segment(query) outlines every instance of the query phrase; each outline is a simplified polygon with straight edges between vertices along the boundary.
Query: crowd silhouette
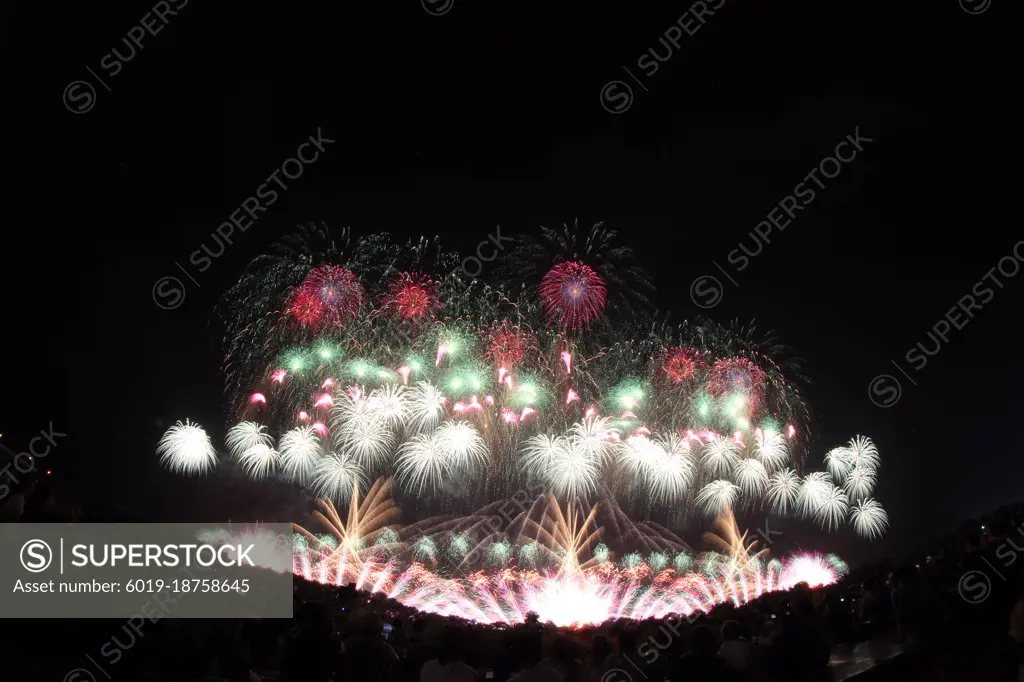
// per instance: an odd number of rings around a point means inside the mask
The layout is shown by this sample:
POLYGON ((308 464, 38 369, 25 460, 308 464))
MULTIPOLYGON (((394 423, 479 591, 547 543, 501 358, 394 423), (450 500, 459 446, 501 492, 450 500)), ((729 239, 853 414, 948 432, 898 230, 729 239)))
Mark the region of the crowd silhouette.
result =
MULTIPOLYGON (((139 682, 244 682, 260 680, 286 682, 469 682, 479 680, 530 682, 736 682, 862 679, 895 680, 1023 680, 1024 653, 1024 564, 1017 555, 1024 547, 1024 505, 1014 505, 962 524, 896 565, 888 563, 860 568, 836 585, 812 590, 805 585, 764 595, 740 608, 727 603, 695 618, 672 617, 642 621, 621 620, 572 630, 542 623, 534 614, 518 625, 486 625, 416 611, 379 595, 295 581, 293 620, 163 620, 151 625, 139 645, 127 651, 120 669, 139 682)), ((3 522, 134 520, 59 500, 48 475, 14 486, 0 503, 3 522)), ((56 645, 72 648, 77 640, 70 636, 56 645)))

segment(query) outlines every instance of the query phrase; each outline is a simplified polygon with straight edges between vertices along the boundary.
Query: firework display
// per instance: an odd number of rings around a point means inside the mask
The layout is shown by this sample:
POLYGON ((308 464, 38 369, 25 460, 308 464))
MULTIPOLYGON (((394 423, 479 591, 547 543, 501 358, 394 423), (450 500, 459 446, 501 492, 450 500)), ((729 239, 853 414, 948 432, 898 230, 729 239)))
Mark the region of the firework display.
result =
MULTIPOLYGON (((355 585, 358 589, 386 596, 423 611, 488 623, 519 623, 532 613, 559 626, 581 626, 618 618, 642 619, 707 612, 722 602, 740 606, 770 592, 805 583, 814 588, 836 582, 847 571, 839 558, 803 553, 781 561, 772 559, 737 530, 734 517, 728 510, 715 519, 716 532, 705 536, 717 550, 694 556, 681 540, 666 532, 633 525, 627 534, 640 547, 617 560, 600 539, 606 528, 597 525, 598 506, 585 515, 570 505, 563 508, 553 497, 538 499, 505 525, 484 511, 456 519, 429 519, 408 530, 392 524, 399 513, 388 496, 388 485, 378 480, 362 503, 355 492, 345 522, 330 502, 322 502, 316 517, 327 533, 317 534, 298 526, 293 549, 293 573, 324 585, 355 585)), ((274 566, 282 563, 281 557, 274 557, 274 566)))
POLYGON ((556 323, 571 329, 585 326, 599 317, 605 307, 606 289, 605 283, 592 268, 581 262, 572 261, 556 265, 545 275, 538 288, 538 292, 546 315, 556 323))
POLYGON ((201 475, 213 468, 217 462, 217 454, 205 430, 200 426, 185 419, 184 424, 180 421, 166 431, 158 444, 157 451, 162 463, 172 471, 189 475, 201 475))
MULTIPOLYGON (((669 526, 745 514, 770 513, 809 519, 831 532, 847 524, 865 538, 878 538, 889 524, 884 508, 872 498, 881 464, 872 440, 859 436, 825 455, 825 471, 806 471, 809 420, 787 349, 751 326, 722 325, 705 320, 669 325, 655 315, 620 314, 628 301, 646 300, 642 291, 621 291, 632 282, 649 282, 617 252, 617 270, 599 252, 569 248, 532 279, 483 282, 458 270, 459 258, 427 238, 399 245, 381 234, 354 241, 348 232, 312 229, 256 260, 224 298, 228 391, 233 419, 226 435, 227 461, 250 478, 283 480, 321 500, 320 518, 331 535, 301 534, 295 573, 323 582, 356 584, 426 610, 460 614, 487 622, 515 620, 528 612, 586 613, 584 620, 639 614, 687 613, 793 584, 796 575, 836 573, 820 560, 805 556, 782 564, 754 556, 708 554, 701 564, 660 526, 642 526, 645 551, 626 552, 617 568, 610 562, 621 533, 610 533, 609 545, 579 538, 601 507, 610 517, 602 527, 635 527, 628 518, 657 519, 669 526), (509 498, 525 488, 549 495, 542 520, 524 514, 511 531, 475 536, 472 510, 509 498), (448 519, 438 528, 361 525, 359 500, 374 505, 384 492, 427 516, 448 519), (480 572, 442 579, 437 562, 465 554, 482 555, 480 572), (355 505, 347 525, 338 518, 334 503, 355 505), (686 572, 702 564, 701 576, 686 572)), ((163 463, 172 471, 201 476, 218 464, 217 454, 203 429, 187 421, 170 428, 157 447, 163 463)), ((537 251, 525 242, 509 258, 523 264, 537 251)), ((593 244, 608 245, 609 234, 602 229, 593 244)))
POLYGON ((292 293, 287 304, 287 310, 301 325, 318 329, 333 329, 340 328, 355 318, 364 301, 365 293, 356 276, 348 269, 336 266, 323 266, 312 270, 292 293))

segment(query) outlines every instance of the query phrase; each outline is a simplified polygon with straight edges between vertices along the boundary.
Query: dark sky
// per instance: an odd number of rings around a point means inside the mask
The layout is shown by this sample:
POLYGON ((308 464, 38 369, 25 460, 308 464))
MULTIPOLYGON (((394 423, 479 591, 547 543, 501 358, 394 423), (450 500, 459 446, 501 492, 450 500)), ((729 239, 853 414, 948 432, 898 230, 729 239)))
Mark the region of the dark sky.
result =
POLYGON ((79 4, 65 8, 10 8, 9 43, 22 55, 6 108, 27 119, 7 132, 17 155, 3 255, 7 359, 1 441, 19 451, 47 423, 69 434, 49 460, 60 480, 94 499, 133 505, 146 518, 216 517, 217 485, 184 484, 157 469, 154 444, 167 424, 189 415, 219 433, 223 407, 214 303, 247 262, 299 222, 314 220, 403 235, 438 233, 467 256, 496 227, 509 237, 575 219, 613 225, 657 278, 659 302, 682 318, 701 312, 689 295, 693 279, 712 274, 724 282, 724 297, 708 314, 719 320, 756 317, 806 359, 815 438, 810 463, 858 432, 871 435, 885 462, 877 497, 889 508, 893 528, 884 543, 869 545, 846 531, 832 539, 807 532, 808 544, 841 551, 852 562, 905 551, 955 521, 1019 498, 1024 465, 1016 419, 1022 412, 1020 342, 1024 274, 1001 278, 990 297, 918 372, 904 357, 955 306, 1024 236, 1017 207, 1021 174, 1019 6, 1000 0, 976 15, 952 0, 924 3, 727 0, 699 25, 686 3, 457 1, 443 16, 431 16, 417 0, 382 3, 189 2, 112 75, 108 57, 154 5, 79 4), (334 141, 266 213, 202 274, 186 262, 215 228, 317 129, 334 141), (753 248, 752 230, 843 138, 857 130, 871 140, 739 273, 726 258, 742 242, 753 248), (153 282, 175 274, 186 282, 185 303, 172 311, 153 304, 153 282), (886 372, 902 381, 902 396, 887 410, 871 404, 868 385, 886 372), (602 106, 602 89, 614 79, 627 82, 635 94, 627 111, 611 114, 602 106), (637 63, 651 47, 664 59, 666 31, 680 44, 651 76, 637 63), (77 79, 95 87, 93 107, 82 114, 83 86, 61 95, 77 79))

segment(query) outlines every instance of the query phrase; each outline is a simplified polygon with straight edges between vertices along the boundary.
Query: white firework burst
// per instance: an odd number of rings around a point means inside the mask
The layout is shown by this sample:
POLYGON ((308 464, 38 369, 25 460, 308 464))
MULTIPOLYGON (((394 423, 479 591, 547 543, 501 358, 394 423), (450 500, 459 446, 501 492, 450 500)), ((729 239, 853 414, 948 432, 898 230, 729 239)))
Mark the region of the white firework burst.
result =
POLYGON ((407 425, 414 432, 421 433, 425 431, 432 431, 440 422, 444 413, 444 405, 446 400, 440 389, 425 381, 421 381, 408 393, 407 408, 407 425))
POLYGON ((827 469, 833 480, 840 481, 848 475, 853 467, 850 450, 845 446, 831 449, 825 456, 824 460, 827 469))
POLYGON ((485 443, 474 426, 466 421, 444 422, 434 433, 434 437, 451 462, 451 468, 463 473, 471 472, 479 465, 487 463, 489 453, 485 443))
POLYGON ((653 442, 645 436, 631 436, 621 443, 616 450, 618 466, 628 473, 628 480, 630 484, 638 486, 646 486, 658 458, 665 453, 653 442))
POLYGON ((524 442, 519 454, 519 466, 531 478, 546 480, 546 473, 557 452, 570 446, 567 438, 541 434, 530 437, 524 442))
POLYGON ((240 460, 244 452, 261 445, 273 448, 273 440, 267 431, 267 427, 251 421, 242 421, 229 429, 225 441, 233 457, 240 460))
POLYGON ((659 448, 667 454, 676 454, 690 459, 691 465, 696 466, 694 459, 694 454, 689 440, 673 433, 667 434, 658 434, 654 439, 659 448))
POLYGON ((600 462, 570 439, 568 447, 556 449, 545 473, 547 482, 552 492, 556 495, 576 499, 584 499, 595 492, 601 471, 600 462))
POLYGON ((189 475, 203 475, 218 464, 216 452, 205 430, 200 426, 186 419, 184 423, 179 421, 165 432, 158 444, 156 452, 160 457, 161 463, 173 472, 189 475))
POLYGON ((785 515, 795 508, 801 485, 799 476, 794 469, 783 469, 772 474, 769 480, 767 495, 767 500, 776 514, 785 515))
POLYGON ((614 449, 613 430, 610 426, 611 420, 603 417, 591 416, 573 425, 570 430, 569 437, 575 441, 577 447, 582 449, 590 456, 599 460, 606 458, 614 449))
POLYGON ((419 495, 427 490, 436 491, 450 470, 450 458, 438 439, 428 434, 418 434, 402 445, 396 462, 396 477, 403 486, 419 495))
POLYGON ((735 466, 733 472, 734 479, 743 494, 752 498, 760 496, 768 485, 769 477, 764 465, 756 459, 748 458, 739 461, 735 466))
POLYGON ((360 388, 351 386, 348 390, 339 390, 334 400, 331 412, 331 430, 340 430, 348 423, 354 420, 365 418, 373 415, 373 410, 360 388))
POLYGON ((390 428, 395 429, 404 424, 408 411, 407 400, 407 392, 404 386, 396 384, 388 384, 374 390, 369 397, 368 402, 371 408, 390 428))
POLYGON ((696 473, 694 463, 689 454, 688 444, 677 438, 658 439, 657 453, 648 469, 648 486, 650 498, 656 503, 676 503, 685 496, 693 481, 696 473))
POLYGON ((350 499, 357 486, 361 489, 366 487, 366 479, 364 471, 356 459, 344 453, 338 454, 333 452, 319 460, 315 467, 312 485, 312 490, 317 497, 327 498, 339 503, 345 503, 350 499))
POLYGON ((249 478, 258 479, 264 478, 274 471, 279 460, 279 453, 271 447, 265 444, 257 444, 248 448, 237 457, 240 466, 249 478))
POLYGON ((785 439, 779 434, 769 429, 757 432, 754 448, 755 455, 765 468, 770 471, 782 466, 789 460, 788 446, 785 439))
POLYGON ((279 443, 282 468, 285 474, 292 480, 302 485, 308 485, 316 465, 322 453, 320 440, 313 426, 299 426, 288 431, 281 438, 279 443))
POLYGON ((853 467, 872 472, 877 471, 880 464, 880 457, 877 449, 873 442, 870 438, 858 435, 852 439, 847 446, 850 453, 850 461, 853 467))
POLYGON ((810 517, 815 515, 816 511, 822 504, 832 485, 828 475, 824 472, 813 472, 806 475, 800 486, 796 507, 797 512, 803 516, 810 517))
POLYGON ((353 414, 351 418, 344 422, 338 433, 337 442, 346 453, 354 458, 366 469, 376 469, 385 463, 391 454, 394 442, 394 437, 385 420, 381 415, 370 412, 353 414))
POLYGON ((702 465, 710 476, 725 476, 730 473, 739 459, 739 446, 733 439, 727 438, 714 438, 703 447, 702 465))
POLYGON ((861 500, 869 497, 873 491, 877 481, 877 474, 872 470, 866 470, 859 468, 854 468, 846 479, 844 487, 847 494, 852 501, 861 500))
POLYGON ((726 480, 715 480, 704 486, 697 495, 695 502, 707 516, 715 516, 733 508, 740 491, 739 487, 730 481, 726 480))
POLYGON ((849 505, 848 498, 843 490, 830 483, 821 496, 813 512, 815 518, 822 527, 829 531, 835 530, 846 519, 849 512, 849 505))
POLYGON ((851 520, 856 532, 869 540, 873 540, 883 535, 889 525, 887 511, 876 501, 870 498, 860 501, 852 507, 851 520))

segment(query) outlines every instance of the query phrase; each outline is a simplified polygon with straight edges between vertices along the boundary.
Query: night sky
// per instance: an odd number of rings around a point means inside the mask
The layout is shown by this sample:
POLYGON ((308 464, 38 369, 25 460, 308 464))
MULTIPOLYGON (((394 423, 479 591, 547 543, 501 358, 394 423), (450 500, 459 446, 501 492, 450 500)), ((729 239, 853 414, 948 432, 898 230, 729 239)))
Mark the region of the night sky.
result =
MULTIPOLYGON (((1021 164, 1019 10, 1008 0, 979 1, 912 3, 709 1, 705 3, 551 2, 425 2, 377 3, 190 2, 160 22, 149 5, 78 4, 46 18, 13 8, 9 29, 32 65, 9 85, 7 109, 32 119, 8 129, 8 141, 20 155, 4 238, 5 388, 0 441, 17 451, 50 423, 67 436, 47 461, 60 485, 89 500, 124 506, 146 520, 235 519, 218 482, 188 483, 159 470, 153 448, 163 430, 177 419, 197 419, 221 443, 224 421, 220 337, 213 306, 248 261, 301 222, 318 221, 404 236, 437 233, 466 257, 499 226, 504 237, 538 232, 538 225, 607 222, 656 278, 659 304, 680 320, 703 312, 720 321, 755 318, 805 359, 814 438, 808 464, 818 467, 824 452, 860 432, 875 439, 884 460, 877 497, 888 508, 893 527, 884 541, 870 545, 846 529, 834 538, 795 522, 785 543, 839 551, 852 563, 902 554, 960 520, 1022 498, 1020 330, 1024 283, 1018 202, 1021 164), (265 213, 202 271, 188 260, 266 179, 317 131, 332 141, 265 213), (756 252, 753 230, 802 182, 817 195, 740 270, 732 255, 741 244, 756 252), (855 131, 870 140, 821 187, 805 177, 855 131), (184 302, 171 311, 154 304, 153 286, 168 275, 185 282, 184 302), (868 384, 884 373, 901 381, 899 400, 884 410, 872 403, 868 384), (704 311, 690 297, 693 280, 711 275, 724 285, 717 305, 704 311), (129 56, 123 39, 144 21, 155 29, 113 75, 112 49, 129 56), (938 350, 930 333, 969 294, 980 308, 957 314, 938 350), (34 46, 27 26, 45 27, 45 49, 34 46), (906 356, 920 342, 932 354, 912 363, 906 356)), ((881 384, 874 399, 892 401, 892 383, 881 384)))

